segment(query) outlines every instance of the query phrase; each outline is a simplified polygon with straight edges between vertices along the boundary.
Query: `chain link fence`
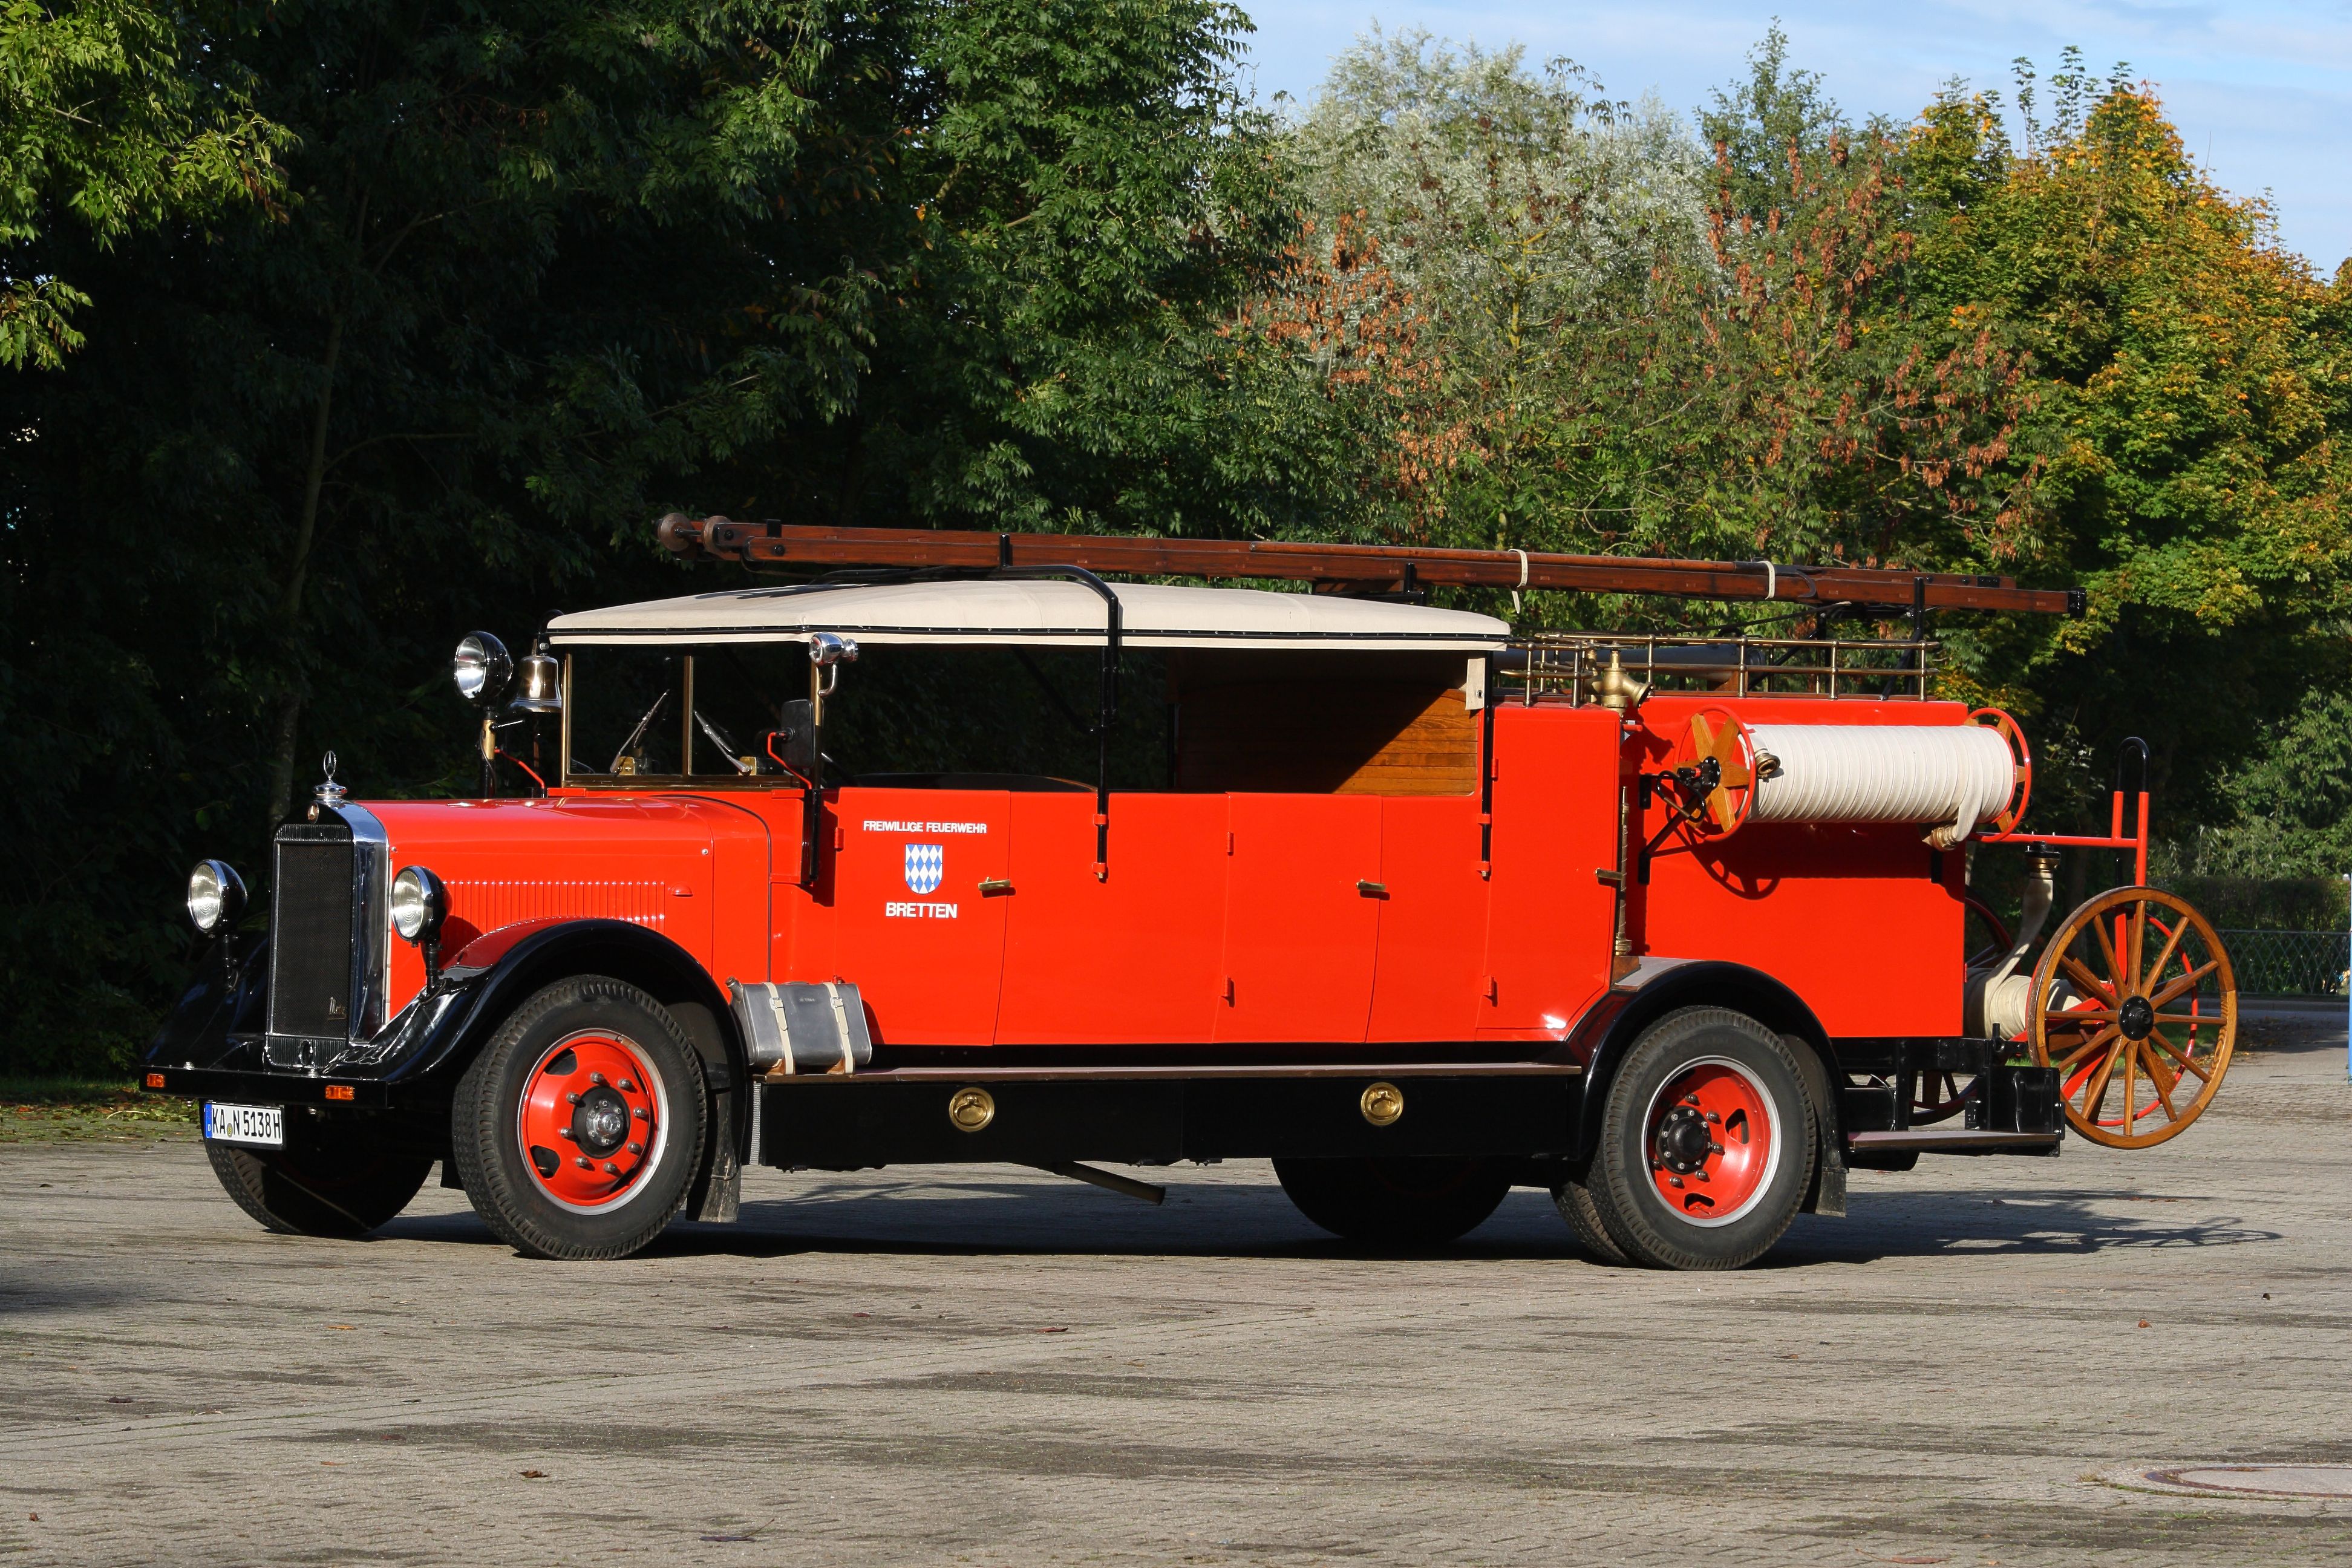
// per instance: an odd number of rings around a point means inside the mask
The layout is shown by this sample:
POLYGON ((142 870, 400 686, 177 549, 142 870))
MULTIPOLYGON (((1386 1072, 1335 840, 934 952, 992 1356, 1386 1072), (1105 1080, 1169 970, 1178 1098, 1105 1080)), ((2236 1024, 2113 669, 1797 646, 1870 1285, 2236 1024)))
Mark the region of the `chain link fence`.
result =
POLYGON ((2344 995, 2347 969, 2352 969, 2352 935, 2343 931, 2222 930, 2218 931, 2229 953, 2238 986, 2242 993, 2288 995, 2344 995))

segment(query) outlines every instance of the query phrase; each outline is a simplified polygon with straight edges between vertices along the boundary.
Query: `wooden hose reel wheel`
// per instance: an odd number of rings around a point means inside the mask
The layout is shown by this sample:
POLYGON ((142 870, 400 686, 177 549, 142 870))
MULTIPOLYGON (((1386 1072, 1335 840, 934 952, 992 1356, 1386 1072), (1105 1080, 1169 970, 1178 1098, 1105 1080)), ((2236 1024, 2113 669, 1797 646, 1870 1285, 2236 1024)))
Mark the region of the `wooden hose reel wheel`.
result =
POLYGON ((1711 759, 1717 768, 1715 784, 1685 817, 1698 832, 1710 837, 1729 836, 1745 823, 1752 807, 1756 779, 1753 742, 1741 720, 1725 709, 1710 705, 1693 713, 1669 760, 1669 768, 1677 773, 1695 769, 1711 759))
POLYGON ((2034 1062, 2058 1068, 2066 1120, 2083 1137, 2112 1148, 2147 1148, 2176 1136, 2202 1112, 2218 1089, 2231 1056, 2237 1026, 2237 992, 2228 955, 2211 924, 2180 898, 2150 888, 2126 888, 2105 893, 2076 909, 2049 941, 2033 973, 2034 1009, 2029 1029, 2034 1062))
POLYGON ((2013 755, 2013 790, 2008 803, 1999 814, 1982 825, 1982 830, 1993 836, 2011 834, 2022 819, 2031 798, 2032 771, 2031 751, 2022 730, 2016 721, 2000 709, 1985 708, 1974 710, 1968 716, 1969 723, 1995 730, 2009 744, 2013 755))

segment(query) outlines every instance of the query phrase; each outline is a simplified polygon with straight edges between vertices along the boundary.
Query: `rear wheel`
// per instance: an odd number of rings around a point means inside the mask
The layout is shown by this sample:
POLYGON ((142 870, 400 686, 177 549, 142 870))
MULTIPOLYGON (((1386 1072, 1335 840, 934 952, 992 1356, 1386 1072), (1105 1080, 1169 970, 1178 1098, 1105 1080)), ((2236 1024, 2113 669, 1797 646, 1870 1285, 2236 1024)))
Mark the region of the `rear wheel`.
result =
POLYGON ((1345 1238, 1370 1245, 1406 1247, 1434 1246, 1456 1239, 1490 1217, 1510 1188, 1509 1173, 1500 1163, 1472 1158, 1357 1158, 1277 1159, 1273 1163, 1284 1190, 1305 1216, 1318 1226, 1345 1238))
POLYGON ((1632 1262, 1622 1247, 1609 1236, 1587 1181, 1588 1173, 1580 1173, 1563 1181, 1552 1190, 1556 1205, 1582 1248, 1596 1262, 1622 1267, 1632 1262))
POLYGON ((460 1080, 453 1110, 452 1147, 468 1199, 497 1235, 525 1254, 564 1260, 629 1256, 651 1242, 683 1208, 701 1152, 709 1116, 699 1056, 671 1015, 645 992, 611 977, 583 976, 559 982, 533 995, 511 1016, 460 1080))
POLYGON ((379 1131, 347 1121, 332 1122, 290 1111, 287 1114, 285 1147, 274 1151, 206 1141, 204 1148, 218 1180, 232 1200, 266 1228, 283 1234, 352 1239, 371 1233, 398 1215, 419 1191, 433 1164, 432 1155, 405 1149, 379 1131))
POLYGON ((1649 1028, 1635 1044, 1612 1079, 1587 1185, 1605 1233, 1633 1261, 1685 1270, 1735 1268, 1755 1260, 1778 1241, 1801 1205, 1816 1160, 1817 1120, 1790 1047, 1776 1033, 1745 1015, 1720 1008, 1691 1008, 1670 1015, 1649 1028))

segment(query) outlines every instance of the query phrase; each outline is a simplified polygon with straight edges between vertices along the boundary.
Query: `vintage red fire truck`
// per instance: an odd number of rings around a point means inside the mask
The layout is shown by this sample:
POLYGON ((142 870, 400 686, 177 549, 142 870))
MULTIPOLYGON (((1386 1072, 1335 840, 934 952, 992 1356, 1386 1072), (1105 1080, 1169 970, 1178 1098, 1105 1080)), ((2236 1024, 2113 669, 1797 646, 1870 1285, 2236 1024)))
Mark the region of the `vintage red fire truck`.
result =
POLYGON ((2066 1130, 2119 1147, 2168 1139, 2209 1104, 2231 1058, 2237 1004, 2226 952, 2200 915, 2146 883, 2147 794, 2118 780, 2109 834, 2026 838, 2027 742, 2006 716, 1939 699, 1925 616, 1949 610, 2080 611, 2079 596, 1984 578, 1830 568, 1403 549, 815 529, 670 517, 670 548, 760 574, 681 597, 554 616, 519 666, 485 633, 460 644, 457 684, 481 710, 481 784, 476 798, 357 802, 332 776, 275 837, 266 931, 248 931, 240 874, 209 860, 191 877, 189 911, 210 946, 146 1062, 148 1088, 203 1099, 206 1152, 230 1196, 274 1230, 357 1236, 388 1222, 438 1165, 499 1235, 528 1255, 625 1257, 679 1217, 733 1219, 745 1164, 839 1170, 919 1163, 1018 1162, 1153 1199, 1160 1188, 1101 1168, 1265 1156, 1309 1220, 1364 1245, 1433 1246, 1479 1225, 1515 1184, 1549 1189, 1582 1247, 1601 1259, 1680 1268, 1739 1267, 1767 1251, 1800 1212, 1842 1214, 1851 1169, 1908 1169, 1923 1153, 2055 1155, 2066 1130), (1788 601, 1811 636, 1514 635, 1501 619, 1423 603, 1433 583, 1788 601), (2134 878, 2049 927, 2058 854, 2136 854, 2134 878), (2030 868, 2016 937, 1970 892, 1969 867, 2015 845, 2030 868), (1108 580, 1294 578, 1310 592, 1108 580))

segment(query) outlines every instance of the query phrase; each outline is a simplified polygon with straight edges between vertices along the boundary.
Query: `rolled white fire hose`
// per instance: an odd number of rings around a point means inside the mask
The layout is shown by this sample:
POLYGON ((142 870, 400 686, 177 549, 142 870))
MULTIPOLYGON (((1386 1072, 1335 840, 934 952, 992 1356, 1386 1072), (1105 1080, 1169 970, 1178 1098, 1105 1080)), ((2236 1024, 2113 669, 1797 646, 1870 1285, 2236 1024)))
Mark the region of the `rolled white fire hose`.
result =
POLYGON ((1901 726, 1757 724, 1750 728, 1758 773, 1749 820, 1793 822, 1895 822, 1939 825, 1930 840, 1947 848, 2002 811, 2016 791, 2016 761, 2009 743, 1997 731, 1981 725, 1901 726))

